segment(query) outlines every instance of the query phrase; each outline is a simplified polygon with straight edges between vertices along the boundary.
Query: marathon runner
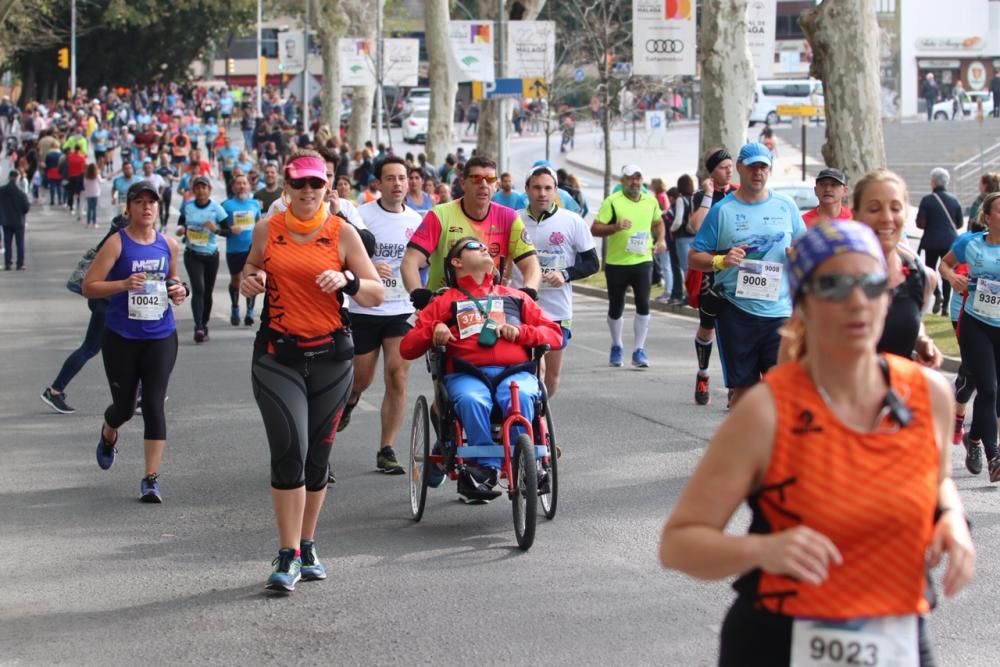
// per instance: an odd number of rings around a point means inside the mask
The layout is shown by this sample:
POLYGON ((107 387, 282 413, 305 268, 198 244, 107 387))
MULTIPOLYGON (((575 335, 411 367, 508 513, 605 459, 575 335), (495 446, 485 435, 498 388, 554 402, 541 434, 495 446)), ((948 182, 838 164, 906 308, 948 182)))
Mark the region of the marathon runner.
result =
POLYGON ((194 342, 199 343, 207 342, 210 338, 208 329, 213 301, 213 292, 219 265, 217 242, 218 225, 229 217, 226 211, 217 203, 210 199, 211 183, 207 177, 197 175, 192 182, 193 199, 183 202, 176 235, 185 237, 186 249, 184 253, 184 263, 191 285, 192 296, 191 300, 194 324, 194 342))
POLYGON ((626 293, 631 287, 635 299, 634 338, 632 365, 638 368, 649 368, 649 361, 644 349, 651 317, 649 307, 652 273, 652 254, 666 252, 665 227, 656 198, 643 190, 643 175, 637 165, 626 165, 622 170, 621 189, 604 200, 591 226, 593 236, 607 238, 607 254, 605 266, 609 304, 607 321, 611 335, 609 362, 612 367, 623 367, 623 319, 626 293))
POLYGON ((833 220, 851 220, 853 215, 851 209, 843 204, 848 192, 848 181, 846 175, 838 169, 832 168, 823 168, 816 177, 814 190, 819 202, 818 206, 802 215, 804 222, 808 228, 819 222, 825 222, 833 220))
POLYGON ((374 172, 381 195, 378 200, 361 206, 358 210, 367 228, 374 236, 376 243, 372 260, 385 288, 384 301, 381 305, 368 307, 352 303, 350 316, 354 347, 355 380, 351 394, 337 430, 343 430, 348 425, 352 411, 373 381, 381 350, 383 358, 385 392, 381 405, 381 437, 376 459, 376 468, 386 474, 403 474, 404 470, 398 461, 393 447, 405 413, 409 362, 401 357, 399 349, 401 338, 412 328, 408 321, 414 310, 401 278, 400 267, 407 243, 421 222, 421 215, 403 204, 407 182, 406 162, 398 156, 389 155, 375 163, 374 172))
MULTIPOLYGON (((259 201, 251 197, 249 181, 245 175, 240 174, 233 177, 234 196, 222 203, 222 207, 228 217, 220 223, 219 235, 226 237, 226 259, 231 278, 228 290, 231 301, 231 326, 238 326, 240 322, 239 295, 240 277, 251 246, 254 228, 261 218, 261 205, 259 201)), ((255 315, 255 297, 246 297, 246 311, 243 323, 247 326, 253 326, 255 315)))
POLYGON ((170 157, 163 151, 159 157, 160 163, 156 170, 156 174, 163 180, 164 186, 162 191, 160 209, 160 233, 166 230, 168 224, 174 183, 178 180, 179 176, 178 170, 170 164, 170 157))
POLYGON ((133 165, 129 162, 123 162, 120 175, 116 176, 112 181, 111 192, 111 202, 112 206, 124 205, 126 203, 127 193, 130 187, 141 180, 140 178, 135 175, 133 165))
POLYGON ((262 210, 268 211, 273 203, 282 197, 282 189, 278 181, 278 165, 269 163, 264 168, 264 180, 265 186, 254 193, 254 198, 260 202, 262 210))

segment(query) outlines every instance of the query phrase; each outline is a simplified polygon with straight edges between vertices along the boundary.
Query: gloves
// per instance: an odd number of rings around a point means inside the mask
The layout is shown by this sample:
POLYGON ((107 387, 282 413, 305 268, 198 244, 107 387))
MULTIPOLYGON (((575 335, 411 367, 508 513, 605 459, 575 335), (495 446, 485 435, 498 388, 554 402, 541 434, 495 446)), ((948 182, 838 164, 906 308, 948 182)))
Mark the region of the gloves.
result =
POLYGON ((535 289, 528 287, 522 287, 520 291, 521 291, 530 297, 534 301, 538 302, 538 293, 535 289))
POLYGON ((417 310, 423 310, 433 298, 433 294, 430 290, 423 288, 417 288, 410 292, 410 301, 417 310))

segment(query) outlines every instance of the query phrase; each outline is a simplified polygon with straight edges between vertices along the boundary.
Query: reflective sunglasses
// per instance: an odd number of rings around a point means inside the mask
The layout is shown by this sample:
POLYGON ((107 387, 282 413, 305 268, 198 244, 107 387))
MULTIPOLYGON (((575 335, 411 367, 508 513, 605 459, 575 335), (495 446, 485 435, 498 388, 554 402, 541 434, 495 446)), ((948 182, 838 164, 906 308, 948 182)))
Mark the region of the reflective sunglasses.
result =
POLYGON ((469 241, 463 245, 459 253, 463 252, 466 250, 482 250, 486 248, 486 245, 478 241, 469 241))
POLYGON ((489 176, 478 174, 472 175, 465 177, 470 180, 475 184, 479 185, 485 182, 490 185, 495 184, 499 179, 495 176, 489 176))
POLYGON ((842 301, 849 298, 855 287, 860 287, 865 296, 869 299, 874 299, 886 293, 888 286, 888 277, 882 273, 865 273, 859 275, 829 274, 815 277, 802 286, 803 291, 810 293, 820 299, 832 301, 842 301))
POLYGON ((312 190, 317 190, 324 189, 327 185, 327 181, 318 177, 311 177, 307 178, 294 178, 287 181, 289 185, 292 189, 299 190, 304 188, 308 184, 312 190))

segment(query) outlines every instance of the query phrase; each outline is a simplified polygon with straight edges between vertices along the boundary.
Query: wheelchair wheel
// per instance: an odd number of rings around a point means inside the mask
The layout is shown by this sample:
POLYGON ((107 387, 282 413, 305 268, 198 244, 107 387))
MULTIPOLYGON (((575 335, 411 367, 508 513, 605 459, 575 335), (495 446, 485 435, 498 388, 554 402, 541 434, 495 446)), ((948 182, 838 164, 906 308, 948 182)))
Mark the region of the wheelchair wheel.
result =
POLYGON ((424 510, 428 485, 424 466, 428 464, 430 453, 429 413, 426 397, 420 394, 415 403, 411 429, 409 465, 409 480, 411 511, 413 521, 420 521, 424 510))
POLYGON ((549 493, 540 493, 539 497, 545 518, 549 520, 553 519, 556 514, 557 507, 558 491, 557 449, 550 411, 550 406, 546 405, 544 417, 548 439, 546 445, 549 451, 548 457, 549 461, 547 466, 541 467, 549 475, 549 493))
POLYGON ((515 446, 514 477, 511 481, 514 528, 518 546, 525 551, 532 546, 536 527, 538 498, 537 483, 537 471, 534 453, 534 446, 529 436, 523 434, 517 437, 515 446))

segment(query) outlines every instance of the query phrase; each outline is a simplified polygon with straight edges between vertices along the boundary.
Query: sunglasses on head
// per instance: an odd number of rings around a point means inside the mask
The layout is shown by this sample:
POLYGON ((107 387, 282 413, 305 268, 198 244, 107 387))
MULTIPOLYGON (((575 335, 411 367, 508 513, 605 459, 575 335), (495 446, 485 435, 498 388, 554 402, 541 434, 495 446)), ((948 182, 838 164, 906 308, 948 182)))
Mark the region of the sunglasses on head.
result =
POLYGON ((865 273, 859 275, 829 274, 815 277, 803 286, 803 291, 810 293, 820 299, 832 301, 842 301, 849 298, 855 287, 860 287, 865 296, 869 299, 874 299, 886 293, 888 286, 888 277, 882 273, 865 273))
POLYGON ((289 185, 292 189, 299 190, 304 188, 308 184, 312 190, 317 190, 324 189, 328 183, 325 180, 318 177, 311 177, 307 178, 292 178, 287 181, 289 185))
POLYGON ((489 176, 478 174, 467 176, 467 178, 477 185, 484 183, 484 182, 491 185, 497 182, 498 178, 495 176, 489 176))

